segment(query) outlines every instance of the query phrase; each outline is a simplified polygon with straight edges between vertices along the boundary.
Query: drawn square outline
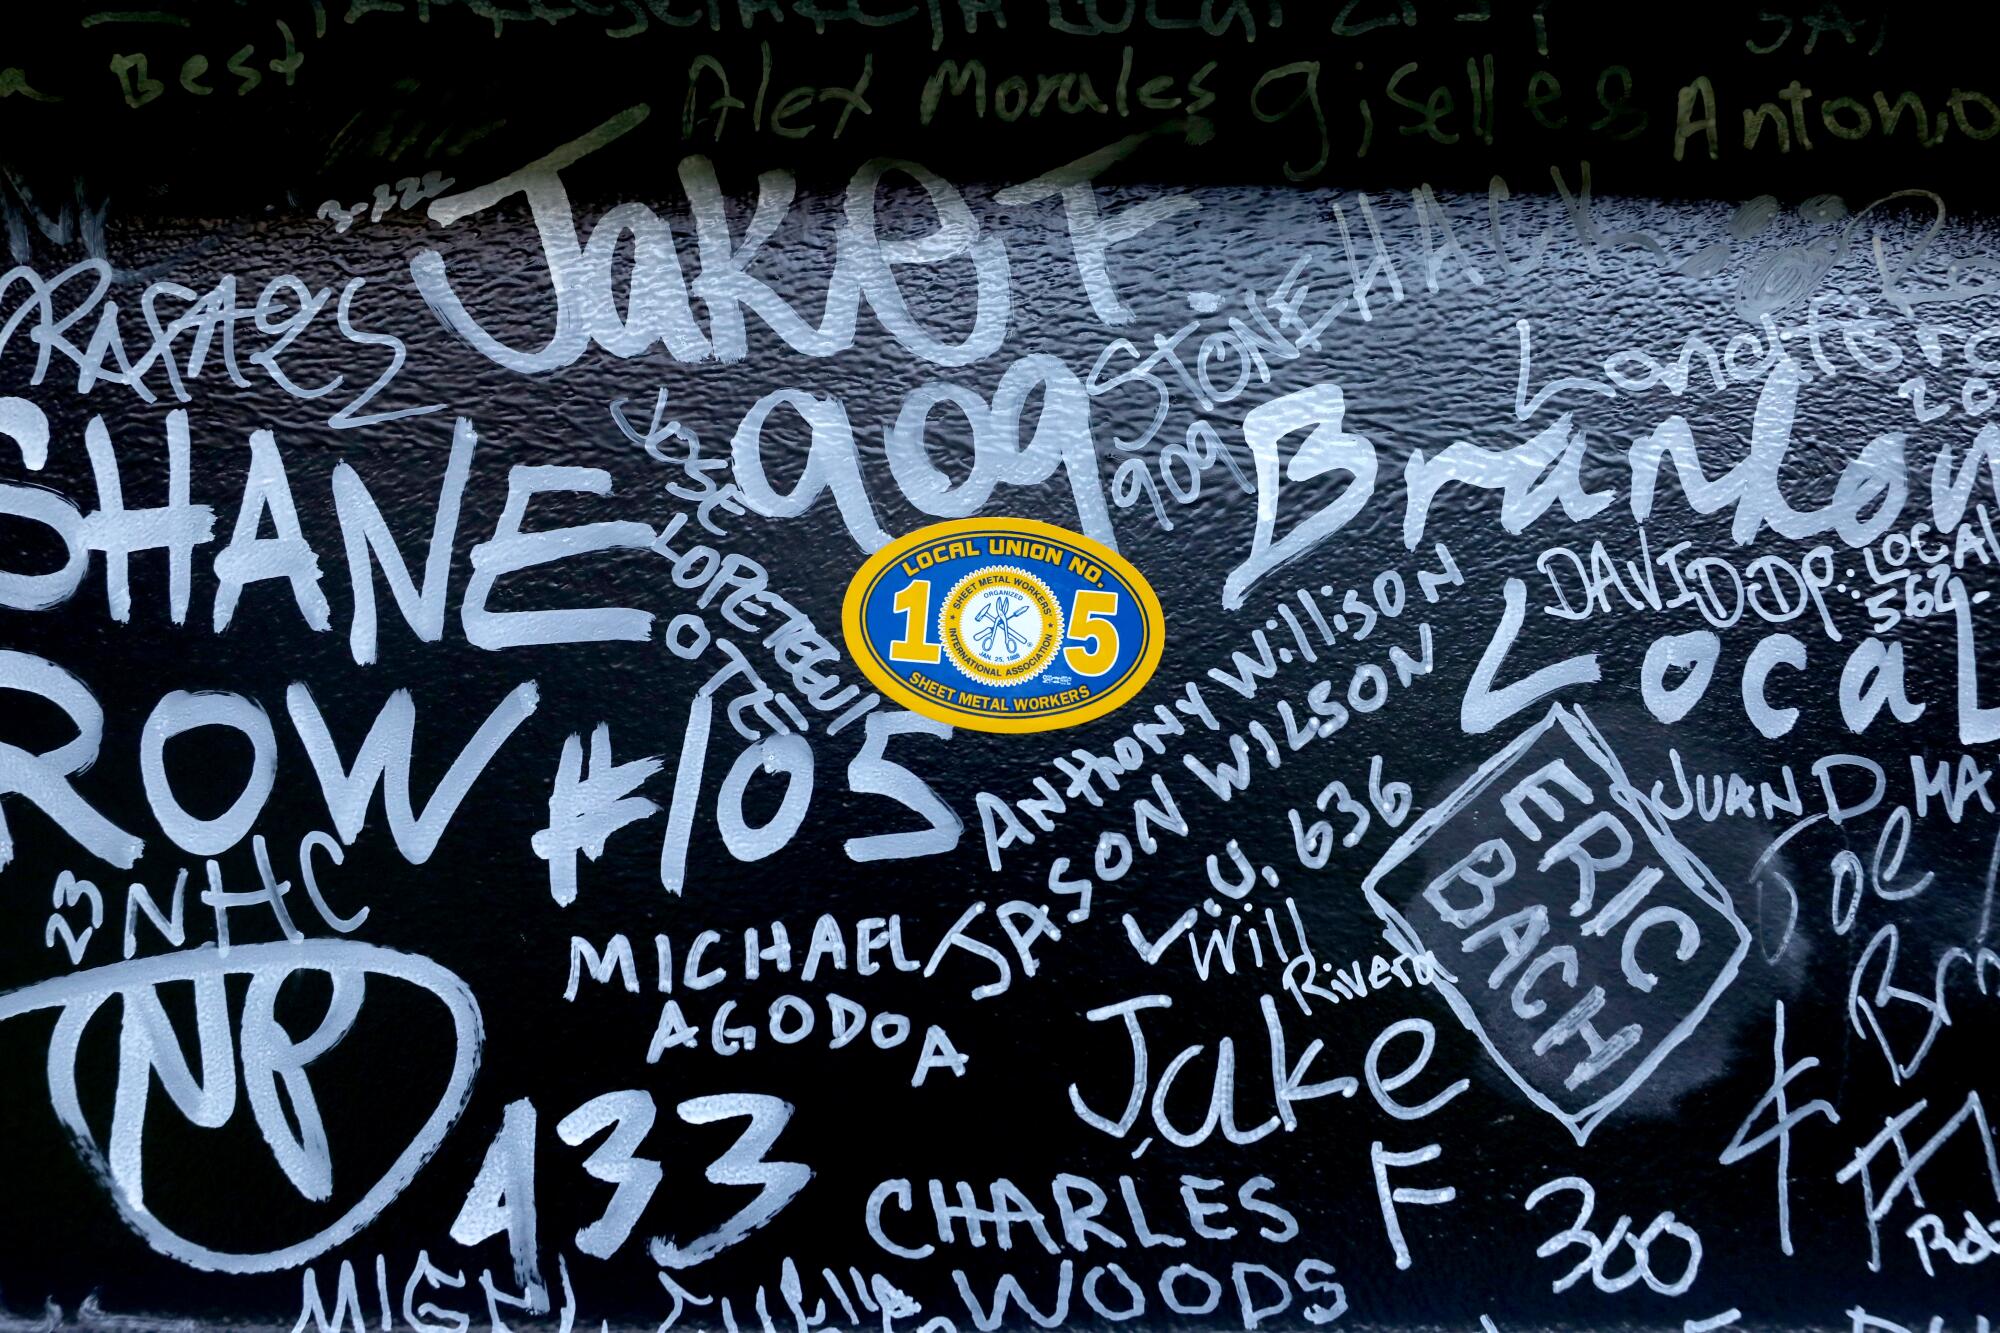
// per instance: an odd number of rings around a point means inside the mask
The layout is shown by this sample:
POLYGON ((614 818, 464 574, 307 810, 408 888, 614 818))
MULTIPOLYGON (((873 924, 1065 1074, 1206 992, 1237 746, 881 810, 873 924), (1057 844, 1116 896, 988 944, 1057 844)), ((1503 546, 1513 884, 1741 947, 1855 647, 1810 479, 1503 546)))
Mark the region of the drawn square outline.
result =
POLYGON ((1499 1050, 1448 968, 1437 968, 1434 983, 1463 1025, 1476 1036, 1489 1055, 1530 1100, 1566 1125, 1580 1147, 1604 1119, 1642 1085, 1665 1058, 1692 1032, 1735 979, 1751 940, 1727 890, 1702 863, 1677 841, 1653 805, 1632 786, 1611 747, 1580 708, 1558 703, 1538 722, 1484 762, 1473 775, 1441 803, 1427 810, 1369 872, 1361 887, 1373 909, 1385 924, 1384 938, 1401 953, 1416 958, 1424 953, 1423 938, 1379 891, 1378 885, 1405 862, 1450 820, 1484 795, 1524 754, 1557 726, 1608 777, 1610 798, 1639 824, 1655 852, 1688 890, 1712 908, 1736 933, 1736 945, 1704 995, 1616 1087, 1576 1112, 1565 1111, 1539 1089, 1499 1050))

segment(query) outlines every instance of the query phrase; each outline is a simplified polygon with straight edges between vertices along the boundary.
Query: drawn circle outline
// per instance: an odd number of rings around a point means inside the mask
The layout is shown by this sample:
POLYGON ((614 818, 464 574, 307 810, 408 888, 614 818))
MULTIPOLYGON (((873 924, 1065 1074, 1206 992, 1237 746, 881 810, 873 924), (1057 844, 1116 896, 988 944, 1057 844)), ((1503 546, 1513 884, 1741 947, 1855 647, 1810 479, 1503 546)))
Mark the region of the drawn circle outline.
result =
POLYGON ((236 946, 227 955, 205 947, 97 966, 0 994, 0 1022, 47 1008, 62 1008, 50 1047, 51 1106, 81 1159, 104 1186, 119 1217, 158 1253, 199 1270, 236 1274, 266 1273, 296 1268, 357 1235, 399 1197, 438 1150, 469 1102, 484 1043, 484 1023, 471 988, 458 976, 427 957, 349 939, 282 941, 236 946), (83 1031, 109 999, 132 987, 190 980, 209 972, 225 975, 274 968, 331 971, 336 965, 410 983, 442 1002, 452 1021, 455 1043, 452 1067, 439 1101, 409 1143, 367 1191, 332 1223, 305 1239, 275 1250, 254 1253, 219 1250, 182 1236, 145 1209, 137 1208, 114 1177, 107 1157, 84 1115, 72 1075, 83 1031), (55 1076, 59 1068, 71 1072, 68 1079, 55 1076))

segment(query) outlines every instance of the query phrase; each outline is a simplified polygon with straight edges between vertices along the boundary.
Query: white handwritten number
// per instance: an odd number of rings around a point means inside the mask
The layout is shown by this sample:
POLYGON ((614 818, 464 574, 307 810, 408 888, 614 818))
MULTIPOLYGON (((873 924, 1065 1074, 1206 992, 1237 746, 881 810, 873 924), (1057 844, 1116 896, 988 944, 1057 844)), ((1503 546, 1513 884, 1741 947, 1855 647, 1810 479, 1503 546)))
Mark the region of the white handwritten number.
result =
MULTIPOLYGON (((687 1268, 704 1261, 773 1219, 814 1175, 802 1163, 766 1161, 765 1156, 790 1120, 795 1107, 777 1097, 750 1093, 732 1093, 688 1099, 676 1107, 680 1119, 693 1126, 742 1117, 751 1122, 734 1143, 705 1169, 706 1180, 723 1186, 760 1186, 758 1195, 717 1229, 682 1247, 663 1237, 651 1240, 650 1253, 662 1267, 687 1268)), ((616 1187, 601 1216, 574 1233, 579 1251, 606 1260, 623 1247, 665 1175, 661 1161, 636 1154, 658 1117, 655 1100, 646 1089, 628 1089, 601 1094, 577 1107, 557 1125, 557 1135, 566 1146, 577 1148, 609 1128, 609 1132, 582 1164, 587 1175, 616 1187)), ((545 1297, 534 1238, 536 1209, 535 1108, 529 1099, 511 1104, 450 1234, 462 1245, 474 1245, 504 1231, 508 1234, 518 1280, 538 1302, 545 1297)))
POLYGON ((1552 1284, 1552 1291, 1564 1292, 1588 1272, 1595 1286, 1603 1292, 1619 1292, 1642 1280, 1655 1292, 1673 1297, 1684 1293, 1693 1285, 1703 1253, 1699 1235, 1669 1212, 1660 1212, 1644 1230, 1634 1236, 1631 1216, 1620 1215, 1605 1238, 1588 1229, 1595 1202, 1594 1186, 1580 1177, 1569 1176, 1547 1182, 1533 1192, 1524 1205, 1530 1212, 1549 1196, 1569 1189, 1580 1196, 1579 1210, 1573 1224, 1541 1243, 1535 1254, 1546 1259, 1571 1246, 1582 1246, 1586 1253, 1571 1270, 1552 1284), (1688 1248, 1688 1261, 1682 1274, 1671 1283, 1660 1281, 1651 1268, 1651 1247, 1663 1234, 1675 1237, 1688 1248), (1633 1259, 1631 1268, 1619 1275, 1607 1274, 1607 1265, 1621 1244, 1631 1248, 1633 1259))
POLYGON ((65 869, 59 873, 50 897, 54 910, 46 920, 45 947, 53 948, 59 934, 73 964, 80 964, 83 953, 96 930, 103 925, 104 909, 102 893, 92 881, 75 878, 71 871, 65 869), (86 903, 90 906, 90 924, 77 934, 63 913, 86 903))
POLYGON ((798 1162, 765 1162, 764 1157, 791 1118, 794 1106, 776 1097, 762 1094, 740 1093, 698 1097, 682 1102, 676 1110, 683 1121, 696 1125, 745 1116, 751 1122, 733 1146, 705 1170, 706 1180, 719 1185, 761 1185, 759 1195, 716 1230, 682 1247, 660 1236, 651 1242, 650 1251, 655 1262, 666 1268, 685 1268, 698 1264, 773 1219, 813 1176, 812 1169, 798 1162))
POLYGON ((1547 1258, 1570 1245, 1582 1245, 1586 1252, 1585 1258, 1567 1274, 1555 1282, 1552 1289, 1559 1293, 1572 1285, 1601 1258, 1602 1242, 1586 1228, 1594 1207, 1594 1188, 1580 1177, 1564 1177, 1546 1183, 1532 1193, 1524 1205, 1527 1211, 1533 1211, 1542 1200, 1561 1190, 1575 1190, 1581 1197, 1579 1211, 1573 1224, 1542 1243, 1536 1251, 1537 1257, 1547 1258))
POLYGON ((916 773, 885 755, 890 736, 912 733, 929 735, 948 740, 954 730, 946 723, 907 712, 869 715, 865 720, 865 741, 848 766, 849 787, 853 792, 882 795, 903 805, 929 821, 925 829, 867 835, 846 840, 845 854, 856 863, 948 853, 957 846, 964 827, 961 818, 916 773))
POLYGON ((612 1131, 582 1165, 588 1175, 617 1187, 600 1218, 576 1232, 576 1244, 583 1253, 602 1259, 611 1257, 624 1243, 662 1179, 663 1169, 659 1161, 635 1156, 634 1151, 656 1121, 656 1107, 652 1095, 644 1090, 625 1090, 603 1094, 577 1108, 561 1121, 556 1130, 563 1143, 576 1148, 609 1125, 612 1131))
POLYGON ((539 1314, 547 1311, 547 1289, 540 1273, 536 1219, 535 1152, 538 1113, 531 1099, 521 1098, 509 1104, 473 1184, 448 1234, 461 1246, 473 1247, 502 1232, 507 1234, 515 1281, 528 1296, 530 1312, 539 1314))

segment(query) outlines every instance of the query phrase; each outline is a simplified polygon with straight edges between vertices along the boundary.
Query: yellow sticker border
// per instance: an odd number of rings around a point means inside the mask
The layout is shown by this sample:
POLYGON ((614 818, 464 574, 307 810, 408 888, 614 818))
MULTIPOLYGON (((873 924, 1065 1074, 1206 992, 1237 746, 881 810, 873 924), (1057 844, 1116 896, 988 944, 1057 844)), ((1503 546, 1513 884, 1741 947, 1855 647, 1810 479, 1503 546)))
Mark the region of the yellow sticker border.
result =
POLYGON ((1163 657, 1167 625, 1160 601, 1146 578, 1123 555, 1080 533, 1038 520, 1006 517, 975 517, 934 523, 895 539, 871 555, 852 576, 843 600, 842 631, 850 655, 865 676, 887 699, 909 710, 956 727, 1002 734, 1023 734, 1064 729, 1095 720, 1123 705, 1150 681, 1163 657), (1005 528, 1007 535, 1033 536, 1074 547, 1116 574, 1135 595, 1150 625, 1156 628, 1137 663, 1114 688, 1071 712, 1025 716, 985 715, 953 711, 926 698, 881 663, 863 631, 863 611, 868 590, 886 569, 912 550, 950 537, 1005 528))

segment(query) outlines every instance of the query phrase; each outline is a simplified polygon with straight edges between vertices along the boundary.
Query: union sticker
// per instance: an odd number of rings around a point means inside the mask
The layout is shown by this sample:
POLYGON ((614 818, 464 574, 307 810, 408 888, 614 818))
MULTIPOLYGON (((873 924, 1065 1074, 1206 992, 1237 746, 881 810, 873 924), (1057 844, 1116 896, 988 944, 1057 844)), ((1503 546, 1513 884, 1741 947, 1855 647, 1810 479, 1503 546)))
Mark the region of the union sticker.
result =
POLYGON ((1129 700, 1151 678, 1164 648, 1164 617, 1158 599, 1142 575, 1123 557, 1085 536, 1034 519, 976 518, 933 524, 892 542, 868 558, 847 588, 842 622, 849 650, 869 680, 895 703, 954 726, 1019 734, 1071 726, 1102 716, 1129 700))

